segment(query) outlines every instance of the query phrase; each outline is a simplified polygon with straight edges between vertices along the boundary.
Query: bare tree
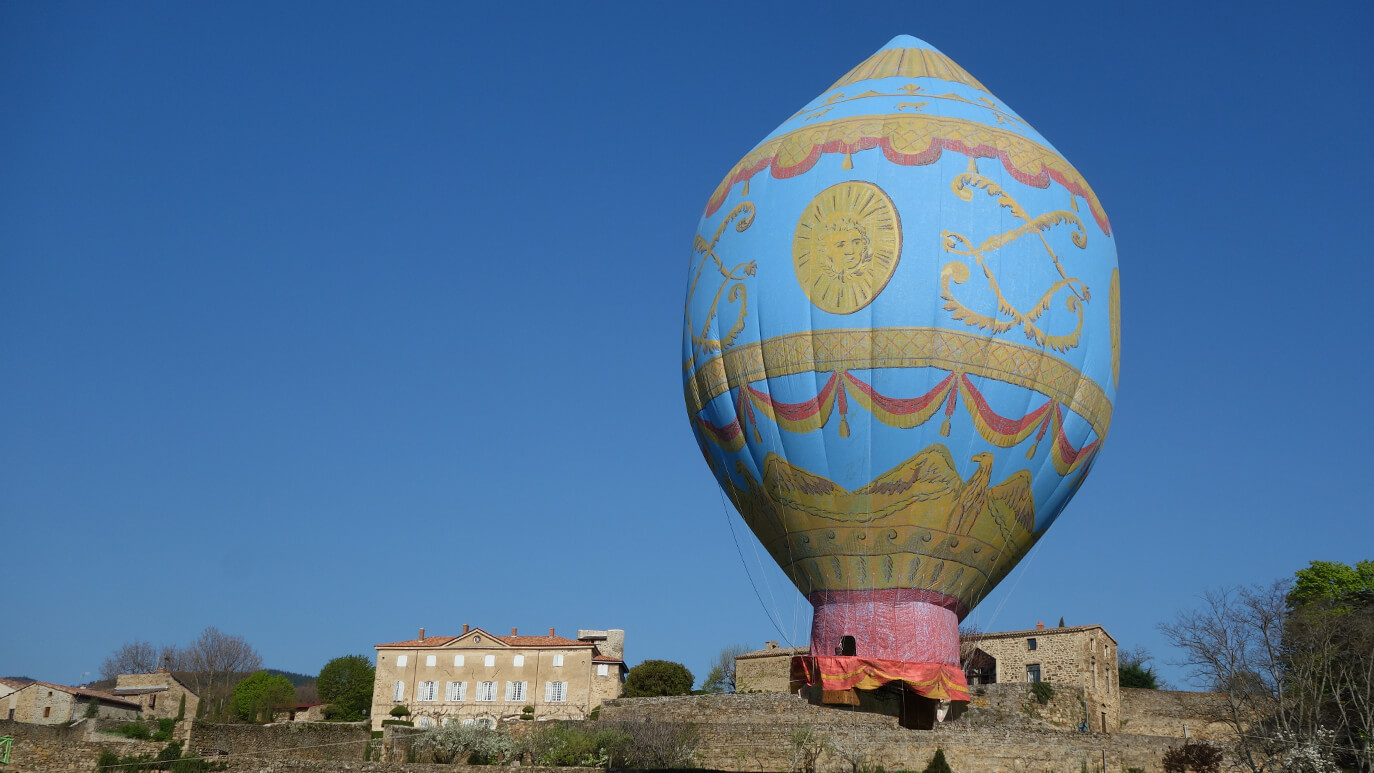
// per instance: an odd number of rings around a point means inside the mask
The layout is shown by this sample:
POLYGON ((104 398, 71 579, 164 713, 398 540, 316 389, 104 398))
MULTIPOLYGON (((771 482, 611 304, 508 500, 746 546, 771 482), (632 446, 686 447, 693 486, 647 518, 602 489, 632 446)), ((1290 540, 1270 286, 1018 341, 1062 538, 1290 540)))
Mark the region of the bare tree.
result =
POLYGON ((1179 613, 1174 622, 1159 627, 1184 656, 1178 664, 1188 667, 1194 684, 1224 695, 1225 715, 1217 718, 1231 727, 1236 759, 1253 772, 1293 768, 1295 760, 1332 758, 1366 772, 1374 770, 1369 731, 1374 727, 1374 605, 1356 608, 1316 604, 1290 606, 1289 583, 1282 580, 1271 585, 1221 589, 1204 593, 1200 608, 1179 613))
POLYGON ((705 691, 715 693, 733 693, 737 692, 736 665, 736 658, 740 655, 750 651, 748 645, 738 644, 732 644, 725 647, 720 651, 712 662, 711 668, 703 685, 705 691))
POLYGON ((212 626, 206 628, 201 635, 180 652, 181 663, 192 683, 193 689, 202 699, 202 705, 212 702, 221 706, 227 698, 234 683, 247 674, 263 668, 261 658, 255 649, 242 637, 224 633, 212 626))
POLYGON ((100 668, 101 678, 107 680, 115 680, 120 674, 134 674, 145 673, 155 670, 159 665, 157 648, 149 642, 137 640, 123 644, 104 660, 100 668))

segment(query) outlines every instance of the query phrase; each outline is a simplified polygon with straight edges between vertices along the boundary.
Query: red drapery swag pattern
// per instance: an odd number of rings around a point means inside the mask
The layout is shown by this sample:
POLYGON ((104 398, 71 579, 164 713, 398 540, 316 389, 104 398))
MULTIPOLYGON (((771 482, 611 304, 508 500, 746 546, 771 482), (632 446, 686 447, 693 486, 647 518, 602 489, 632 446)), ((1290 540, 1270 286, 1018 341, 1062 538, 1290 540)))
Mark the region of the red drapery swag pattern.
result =
POLYGON ((1059 475, 1067 476, 1089 460, 1100 443, 1100 437, 1075 450, 1063 431, 1064 418, 1061 405, 1052 399, 1018 419, 1002 416, 993 411, 967 374, 956 372, 950 374, 924 395, 912 398, 895 398, 879 394, 873 387, 844 370, 831 374, 814 398, 798 403, 782 403, 746 384, 739 388, 736 400, 736 418, 725 426, 717 426, 698 415, 695 420, 704 438, 731 451, 738 451, 744 444, 744 425, 750 426, 756 443, 760 441, 757 413, 763 414, 789 432, 804 433, 824 427, 836 411, 840 414, 839 435, 849 437, 848 415, 850 398, 886 425, 906 429, 922 425, 944 409, 940 435, 949 436, 951 422, 961 398, 979 433, 988 442, 1003 448, 1015 446, 1031 436, 1036 436, 1025 457, 1033 458, 1041 441, 1048 432, 1052 437, 1052 460, 1059 475))

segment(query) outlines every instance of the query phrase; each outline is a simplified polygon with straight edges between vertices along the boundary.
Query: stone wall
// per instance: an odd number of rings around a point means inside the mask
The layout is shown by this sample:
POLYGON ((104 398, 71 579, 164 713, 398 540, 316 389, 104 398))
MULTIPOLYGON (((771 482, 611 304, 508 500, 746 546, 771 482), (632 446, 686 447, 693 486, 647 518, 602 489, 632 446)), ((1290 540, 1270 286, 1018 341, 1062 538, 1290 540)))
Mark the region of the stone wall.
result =
POLYGON ((1064 721, 1081 708, 1074 688, 1060 689, 1038 718, 1024 712, 1026 685, 1003 685, 983 693, 988 706, 974 705, 963 718, 939 725, 932 732, 899 728, 894 717, 812 705, 799 698, 778 694, 691 696, 673 698, 619 699, 603 705, 602 721, 642 721, 649 719, 697 724, 701 737, 697 760, 701 767, 749 772, 792 770, 802 734, 809 733, 829 747, 818 759, 818 771, 852 770, 852 764, 881 765, 888 770, 924 770, 937 748, 943 749, 953 768, 961 773, 1036 773, 1101 768, 1104 756, 1109 772, 1138 767, 1150 773, 1161 770, 1160 761, 1165 750, 1178 744, 1178 739, 1125 734, 1084 733, 1052 727, 1051 722, 1064 721))
POLYGON ((1230 732, 1228 726, 1221 721, 1227 711, 1227 699, 1224 694, 1126 688, 1121 690, 1121 722, 1123 731, 1142 734, 1183 738, 1186 730, 1188 737, 1214 740, 1225 737, 1230 732))
POLYGON ((372 737, 368 723, 307 723, 295 722, 264 725, 217 724, 197 720, 193 723, 188 751, 208 758, 223 755, 234 757, 281 758, 308 760, 361 762, 372 737))
POLYGON ((122 756, 138 754, 157 754, 166 744, 134 740, 94 732, 94 723, 82 722, 72 725, 44 725, 4 720, 0 720, 0 736, 12 736, 11 763, 3 769, 7 771, 55 773, 91 773, 102 750, 107 748, 122 756))

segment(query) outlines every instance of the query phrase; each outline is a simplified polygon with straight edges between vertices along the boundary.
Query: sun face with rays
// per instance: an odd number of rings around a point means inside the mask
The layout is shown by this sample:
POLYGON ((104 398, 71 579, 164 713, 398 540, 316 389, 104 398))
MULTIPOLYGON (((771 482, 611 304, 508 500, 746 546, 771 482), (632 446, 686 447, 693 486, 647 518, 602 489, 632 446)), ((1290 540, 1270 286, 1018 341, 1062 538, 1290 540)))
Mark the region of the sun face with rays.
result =
POLYGON ((802 289, 814 305, 825 311, 838 314, 854 313, 870 304, 884 288, 893 275, 900 255, 901 239, 900 219, 891 200, 882 189, 871 183, 852 180, 831 186, 815 197, 803 211, 794 234, 793 253, 795 272, 802 289))

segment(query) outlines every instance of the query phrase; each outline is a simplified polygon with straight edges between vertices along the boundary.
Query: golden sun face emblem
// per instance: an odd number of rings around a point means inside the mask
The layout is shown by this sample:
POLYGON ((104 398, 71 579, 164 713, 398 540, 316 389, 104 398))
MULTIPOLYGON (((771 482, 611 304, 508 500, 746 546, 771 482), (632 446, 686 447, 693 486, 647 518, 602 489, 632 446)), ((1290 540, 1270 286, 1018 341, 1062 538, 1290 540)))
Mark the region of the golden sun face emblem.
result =
POLYGON ((794 234, 793 253, 795 272, 804 293, 819 309, 836 314, 852 314, 870 304, 884 288, 895 271, 901 248, 900 220, 892 201, 881 188, 869 182, 851 181, 832 185, 816 196, 803 211, 794 234))

